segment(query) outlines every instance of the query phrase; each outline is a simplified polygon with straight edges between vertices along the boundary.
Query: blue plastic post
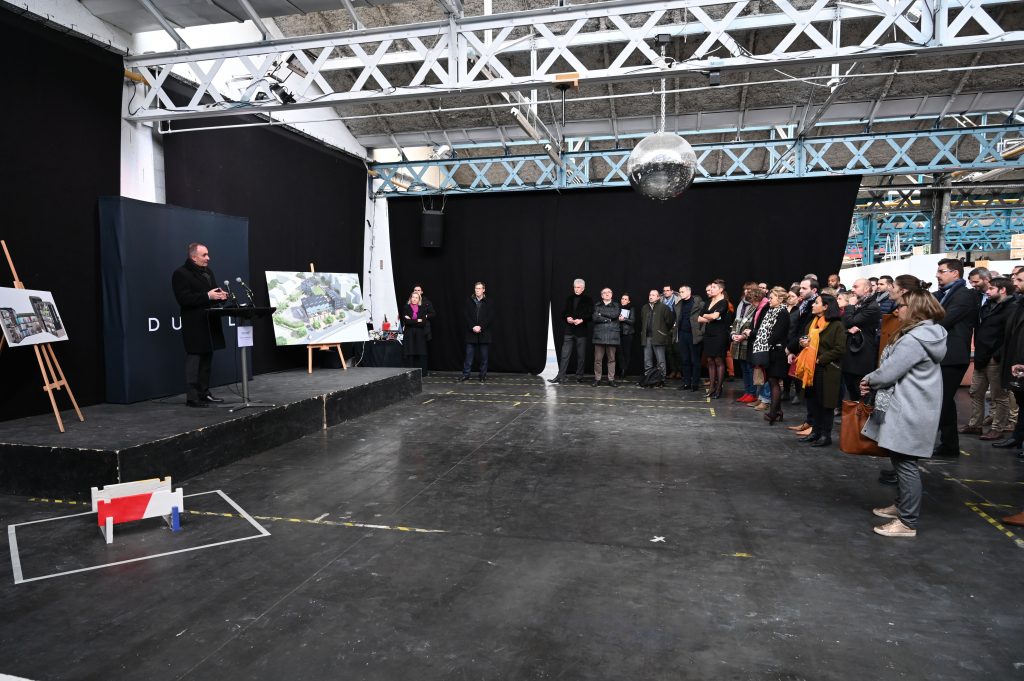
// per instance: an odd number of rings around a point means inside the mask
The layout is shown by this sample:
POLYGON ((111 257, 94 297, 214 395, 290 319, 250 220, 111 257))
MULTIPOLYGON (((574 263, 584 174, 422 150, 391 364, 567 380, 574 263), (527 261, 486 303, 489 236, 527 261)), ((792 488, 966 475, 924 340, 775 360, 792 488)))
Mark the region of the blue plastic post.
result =
POLYGON ((177 532, 181 530, 180 523, 180 514, 178 506, 173 506, 172 509, 171 520, 172 518, 171 527, 172 532, 177 532))

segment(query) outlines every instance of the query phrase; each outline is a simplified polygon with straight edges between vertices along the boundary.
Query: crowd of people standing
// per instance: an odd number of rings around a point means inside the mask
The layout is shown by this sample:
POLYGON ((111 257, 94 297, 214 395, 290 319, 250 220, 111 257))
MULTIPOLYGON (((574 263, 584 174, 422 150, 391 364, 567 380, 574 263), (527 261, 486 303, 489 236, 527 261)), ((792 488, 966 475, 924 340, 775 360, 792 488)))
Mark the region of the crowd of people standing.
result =
MULTIPOLYGON (((677 390, 694 392, 704 388, 707 400, 722 399, 729 367, 742 381, 742 394, 735 400, 762 412, 768 426, 784 420, 784 404, 805 406, 800 424, 789 426, 799 441, 818 448, 832 445, 836 410, 845 399, 871 401, 874 409, 862 432, 889 455, 893 469, 881 471, 880 482, 897 486, 896 503, 872 511, 889 521, 874 531, 890 537, 915 537, 921 503, 920 459, 960 457, 960 435, 976 435, 996 448, 1015 449, 1024 458, 1024 419, 1019 419, 1017 406, 1024 398, 1024 266, 1015 267, 1009 278, 979 267, 966 274, 963 261, 943 258, 936 269, 937 290, 913 275, 856 279, 848 290, 835 273, 823 285, 813 273, 786 287, 751 281, 744 284, 741 297, 734 305, 721 278, 706 284, 703 298, 689 285, 649 290, 646 302, 635 308, 628 293, 616 298, 611 288, 603 288, 596 303, 587 293, 584 279, 577 279, 558 316, 565 321, 554 385, 568 381, 573 357, 575 381, 586 381, 588 346, 593 345, 592 385, 616 387, 629 371, 630 357, 637 342, 643 351, 644 386, 662 386, 667 378, 681 379, 677 390), (954 396, 973 360, 970 418, 959 426, 954 396)), ((461 381, 468 380, 475 358, 479 357, 481 382, 486 379, 493 308, 480 281, 465 308, 466 352, 461 381)), ((433 309, 418 286, 403 308, 407 356, 424 362, 433 309)), ((1003 518, 1006 524, 1024 526, 1024 512, 1003 518)))

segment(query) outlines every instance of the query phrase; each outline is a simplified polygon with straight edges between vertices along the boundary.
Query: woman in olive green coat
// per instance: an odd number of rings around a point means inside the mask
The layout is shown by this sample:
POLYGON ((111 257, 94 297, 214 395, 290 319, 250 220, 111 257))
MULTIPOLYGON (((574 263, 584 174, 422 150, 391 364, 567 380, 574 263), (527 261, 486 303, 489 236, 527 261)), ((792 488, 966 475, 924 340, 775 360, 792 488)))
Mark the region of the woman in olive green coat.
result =
POLYGON ((820 294, 812 304, 812 311, 815 316, 810 326, 808 337, 801 338, 800 345, 804 348, 797 360, 797 374, 804 380, 805 394, 812 408, 812 433, 799 440, 818 447, 830 445, 835 409, 839 404, 842 380, 841 363, 846 350, 847 334, 841 320, 841 313, 834 295, 820 294), (809 386, 807 380, 813 376, 809 386))

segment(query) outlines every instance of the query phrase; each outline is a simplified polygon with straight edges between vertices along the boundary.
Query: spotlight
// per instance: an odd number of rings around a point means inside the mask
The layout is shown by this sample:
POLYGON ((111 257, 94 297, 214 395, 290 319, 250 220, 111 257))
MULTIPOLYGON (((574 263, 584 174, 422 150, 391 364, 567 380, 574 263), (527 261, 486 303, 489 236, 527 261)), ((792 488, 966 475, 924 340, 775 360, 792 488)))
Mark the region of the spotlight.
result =
POLYGON ((272 83, 268 86, 270 90, 279 101, 283 104, 291 104, 296 102, 295 97, 281 85, 277 83, 272 83))

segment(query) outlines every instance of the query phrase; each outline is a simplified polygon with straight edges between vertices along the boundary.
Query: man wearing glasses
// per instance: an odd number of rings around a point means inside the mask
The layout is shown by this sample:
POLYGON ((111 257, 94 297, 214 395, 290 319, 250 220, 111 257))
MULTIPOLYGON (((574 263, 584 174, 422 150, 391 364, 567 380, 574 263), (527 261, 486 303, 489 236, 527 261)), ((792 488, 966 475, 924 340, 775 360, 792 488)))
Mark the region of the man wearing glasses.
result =
MULTIPOLYGON (((666 358, 667 362, 668 378, 681 378, 681 359, 677 348, 674 343, 669 343, 666 349, 666 358)), ((674 322, 677 323, 675 309, 679 299, 674 289, 670 286, 665 285, 662 289, 662 301, 669 309, 672 313, 674 322)))
POLYGON ((946 458, 957 458, 960 452, 955 400, 956 392, 965 374, 971 358, 971 342, 974 329, 979 319, 980 303, 980 294, 968 285, 963 278, 964 268, 963 262, 957 259, 944 259, 939 261, 936 277, 940 289, 933 294, 945 310, 945 316, 940 324, 947 330, 946 353, 941 363, 941 370, 943 386, 942 406, 939 423, 939 443, 934 452, 934 456, 946 458))

